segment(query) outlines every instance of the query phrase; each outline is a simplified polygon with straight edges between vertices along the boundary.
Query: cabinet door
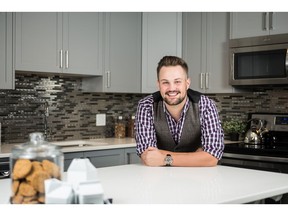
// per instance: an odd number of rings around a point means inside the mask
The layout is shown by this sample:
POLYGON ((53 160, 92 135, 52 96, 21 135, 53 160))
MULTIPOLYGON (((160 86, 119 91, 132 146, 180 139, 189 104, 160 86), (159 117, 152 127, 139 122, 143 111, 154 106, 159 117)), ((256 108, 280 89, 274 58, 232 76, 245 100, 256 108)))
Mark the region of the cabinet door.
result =
POLYGON ((157 85, 157 75, 156 70, 158 63, 162 57, 168 55, 172 55, 180 57, 182 56, 182 13, 172 12, 150 12, 148 13, 143 13, 142 45, 142 93, 151 93, 158 90, 157 85))
POLYGON ((201 35, 203 35, 202 30, 202 25, 204 17, 202 13, 198 12, 194 12, 192 13, 183 13, 183 58, 188 65, 189 70, 188 72, 191 82, 190 88, 201 92, 205 92, 203 84, 203 74, 205 70, 206 64, 206 58, 205 54, 206 46, 206 37, 201 35))
POLYGON ((191 88, 204 93, 229 93, 233 92, 233 87, 229 85, 229 71, 228 52, 229 24, 228 13, 220 13, 216 12, 206 13, 191 13, 183 13, 183 59, 187 62, 189 69, 189 76, 191 80, 191 88))
POLYGON ((94 151, 84 152, 84 157, 89 158, 89 159, 93 165, 97 168, 110 166, 123 165, 125 164, 124 155, 124 150, 122 149, 112 149, 110 150, 102 150, 94 151))
POLYGON ((14 87, 14 73, 12 63, 13 56, 12 55, 12 13, 8 13, 0 12, 0 89, 13 89, 14 87))
POLYGON ((102 75, 102 39, 103 17, 103 13, 89 12, 72 12, 70 13, 63 13, 63 73, 73 74, 92 75, 102 75))
POLYGON ((65 173, 68 169, 71 163, 74 158, 83 158, 84 156, 83 152, 77 152, 73 153, 64 153, 64 171, 65 173))
POLYGON ((126 151, 124 151, 125 157, 125 164, 137 164, 141 163, 141 159, 139 157, 136 152, 136 147, 132 147, 134 148, 127 148, 123 149, 126 151))
POLYGON ((24 12, 22 13, 16 13, 16 33, 15 31, 16 39, 16 62, 15 69, 22 71, 49 72, 61 72, 60 64, 61 64, 60 52, 62 45, 62 13, 46 12, 37 13, 35 12, 24 12))
POLYGON ((107 92, 140 93, 141 91, 141 22, 141 13, 125 13, 106 13, 105 45, 105 58, 104 91, 107 92))
POLYGON ((230 33, 230 37, 231 39, 238 38, 249 37, 267 35, 269 34, 268 29, 264 29, 266 28, 266 18, 264 13, 260 12, 232 12, 234 13, 230 13, 230 29, 231 27, 230 33))
POLYGON ((284 34, 288 33, 288 25, 287 27, 288 19, 288 12, 271 12, 269 16, 270 16, 269 21, 271 24, 270 34, 284 34))
POLYGON ((206 31, 207 38, 207 45, 206 52, 204 51, 206 58, 206 66, 205 77, 205 82, 203 85, 206 89, 206 93, 231 93, 235 90, 229 83, 229 13, 221 12, 214 12, 210 13, 204 13, 207 17, 206 25, 207 33, 206 31))
POLYGON ((237 38, 250 37, 267 35, 272 34, 279 34, 288 33, 287 23, 288 21, 288 12, 235 12, 230 14, 230 29, 231 27, 230 36, 231 39, 237 38))

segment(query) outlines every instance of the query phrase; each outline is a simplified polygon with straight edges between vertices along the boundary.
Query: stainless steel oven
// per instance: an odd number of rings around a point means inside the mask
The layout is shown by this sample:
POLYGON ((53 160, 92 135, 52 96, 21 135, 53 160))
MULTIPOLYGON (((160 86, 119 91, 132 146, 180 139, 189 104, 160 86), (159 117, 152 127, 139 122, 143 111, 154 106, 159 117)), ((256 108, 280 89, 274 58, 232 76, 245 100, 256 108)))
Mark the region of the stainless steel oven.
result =
POLYGON ((0 179, 6 178, 10 177, 10 171, 9 162, 9 158, 0 158, 0 179))
POLYGON ((236 86, 266 85, 288 84, 288 34, 282 34, 280 35, 276 35, 255 37, 238 39, 230 39, 230 84, 236 86))
MULTIPOLYGON (((288 173, 288 114, 281 114, 259 113, 254 113, 249 115, 251 119, 261 119, 265 124, 264 128, 267 132, 265 137, 263 136, 260 143, 256 144, 242 142, 231 144, 226 144, 225 147, 223 157, 219 163, 219 164, 223 165, 230 166, 274 172, 288 173)), ((283 203, 288 203, 288 194, 284 194, 278 202, 283 203)), ((271 202, 276 201, 270 199, 271 202)))

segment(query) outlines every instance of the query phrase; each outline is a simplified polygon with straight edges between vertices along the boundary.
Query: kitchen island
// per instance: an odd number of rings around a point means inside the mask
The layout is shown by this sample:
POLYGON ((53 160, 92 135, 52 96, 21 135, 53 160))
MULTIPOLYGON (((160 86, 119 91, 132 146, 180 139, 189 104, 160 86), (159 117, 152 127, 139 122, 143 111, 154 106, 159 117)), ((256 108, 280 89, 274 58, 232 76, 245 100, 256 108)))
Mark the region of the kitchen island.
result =
MULTIPOLYGON (((104 189, 104 194, 105 198, 112 198, 114 204, 203 204, 226 203, 248 203, 283 194, 288 192, 288 174, 277 173, 247 169, 224 166, 208 167, 150 167, 139 164, 134 164, 130 165, 115 166, 103 168, 97 168, 99 177, 104 189)), ((0 180, 0 188, 1 194, 0 199, 0 203, 8 203, 10 192, 10 179, 0 180)))

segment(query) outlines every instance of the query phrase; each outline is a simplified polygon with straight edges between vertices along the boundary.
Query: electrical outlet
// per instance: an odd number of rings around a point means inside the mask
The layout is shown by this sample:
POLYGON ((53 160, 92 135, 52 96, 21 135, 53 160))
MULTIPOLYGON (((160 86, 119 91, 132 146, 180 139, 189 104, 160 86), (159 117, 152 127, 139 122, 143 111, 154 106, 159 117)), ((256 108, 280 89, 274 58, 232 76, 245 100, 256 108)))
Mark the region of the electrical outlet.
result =
POLYGON ((96 126, 105 126, 106 124, 106 114, 96 114, 96 126))

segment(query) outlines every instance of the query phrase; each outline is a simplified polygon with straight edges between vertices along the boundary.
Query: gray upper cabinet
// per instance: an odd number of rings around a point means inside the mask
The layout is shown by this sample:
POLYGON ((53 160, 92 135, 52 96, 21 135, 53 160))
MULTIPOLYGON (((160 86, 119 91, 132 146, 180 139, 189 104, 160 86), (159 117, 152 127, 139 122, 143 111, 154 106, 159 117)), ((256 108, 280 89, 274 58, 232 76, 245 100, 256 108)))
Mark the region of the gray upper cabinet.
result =
POLYGON ((102 22, 102 13, 60 13, 46 12, 36 13, 25 12, 23 13, 15 13, 16 19, 16 62, 15 69, 21 71, 45 72, 60 73, 87 75, 101 75, 102 68, 101 67, 102 38, 100 29, 103 27, 102 22))
POLYGON ((47 72, 61 72, 60 63, 60 51, 62 48, 62 13, 31 13, 25 12, 23 13, 15 13, 16 19, 16 27, 15 32, 16 38, 15 53, 16 57, 15 70, 24 71, 47 72))
POLYGON ((14 73, 13 69, 12 42, 12 13, 8 13, 0 12, 0 89, 13 89, 14 87, 14 73))
POLYGON ((103 20, 103 13, 87 12, 72 12, 68 13, 63 13, 63 69, 63 73, 73 74, 88 75, 102 75, 102 65, 103 67, 102 58, 102 42, 103 20))
POLYGON ((170 55, 174 55, 180 57, 182 56, 182 13, 178 12, 149 12, 147 13, 143 13, 142 45, 142 93, 151 93, 158 90, 157 87, 157 75, 156 70, 158 63, 163 56, 170 55))
POLYGON ((279 34, 288 33, 287 23, 288 23, 288 12, 234 12, 230 14, 230 28, 231 26, 230 35, 231 39, 247 37, 261 36, 275 34, 279 34))
POLYGON ((104 42, 105 46, 104 51, 105 61, 105 67, 103 71, 103 77, 83 78, 82 87, 83 91, 111 92, 130 93, 141 93, 141 22, 142 14, 134 12, 129 13, 119 12, 114 12, 112 13, 105 13, 105 21, 104 42))
POLYGON ((228 52, 229 30, 229 13, 211 12, 208 13, 194 12, 192 13, 183 13, 183 59, 187 62, 189 69, 189 76, 191 80, 191 88, 204 93, 231 93, 235 90, 233 88, 229 83, 229 63, 228 52))

